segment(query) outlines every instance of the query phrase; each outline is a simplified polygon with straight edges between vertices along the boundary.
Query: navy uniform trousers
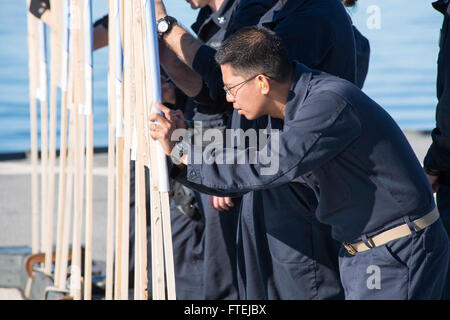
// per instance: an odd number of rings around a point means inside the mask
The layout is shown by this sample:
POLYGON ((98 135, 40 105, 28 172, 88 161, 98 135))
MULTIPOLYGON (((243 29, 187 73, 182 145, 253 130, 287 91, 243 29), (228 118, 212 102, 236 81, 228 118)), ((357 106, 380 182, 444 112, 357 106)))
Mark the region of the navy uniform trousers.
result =
MULTIPOLYGON (((354 256, 350 254, 342 246, 339 259, 341 278, 347 300, 418 300, 440 299, 443 292, 448 261, 448 238, 440 218, 432 225, 418 232, 414 231, 414 227, 410 228, 412 235, 402 238, 393 240, 384 245, 359 253, 354 256)), ((407 218, 402 218, 393 222, 397 224, 408 223, 407 218)), ((383 232, 383 228, 376 231, 383 232)))
MULTIPOLYGON (((440 188, 437 194, 437 205, 442 218, 443 223, 449 237, 450 237, 450 172, 446 172, 440 176, 439 180, 440 184, 440 188)), ((443 298, 450 301, 450 271, 448 275, 447 274, 446 289, 443 298)))
POLYGON ((292 300, 335 299, 343 299, 343 292, 339 278, 336 254, 340 244, 329 237, 331 232, 329 227, 318 222, 313 213, 317 205, 315 197, 310 188, 300 183, 293 183, 270 189, 246 193, 242 198, 238 237, 239 287, 243 299, 257 300, 272 299, 292 300))
MULTIPOLYGON (((245 193, 242 197, 239 213, 239 225, 237 243, 238 278, 239 290, 242 299, 257 300, 317 300, 344 299, 343 290, 339 280, 338 263, 338 254, 340 243, 331 238, 331 228, 318 222, 314 214, 317 204, 317 199, 313 191, 304 184, 294 182, 289 184, 266 190, 261 190, 245 193)), ((261 118, 256 121, 249 121, 235 112, 232 121, 232 129, 251 129, 268 128, 279 129, 283 126, 281 122, 273 119, 269 123, 267 118, 261 118)))

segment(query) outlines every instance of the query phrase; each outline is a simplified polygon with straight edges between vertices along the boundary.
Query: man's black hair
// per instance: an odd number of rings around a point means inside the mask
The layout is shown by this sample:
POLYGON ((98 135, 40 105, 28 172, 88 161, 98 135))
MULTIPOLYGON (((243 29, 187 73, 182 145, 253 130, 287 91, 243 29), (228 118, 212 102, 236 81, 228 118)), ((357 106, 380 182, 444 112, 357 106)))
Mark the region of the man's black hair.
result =
POLYGON ((352 7, 356 4, 357 0, 342 0, 342 3, 347 7, 352 7))
POLYGON ((216 62, 220 65, 230 64, 235 71, 249 75, 263 74, 278 82, 285 82, 289 80, 289 75, 291 74, 292 66, 286 50, 280 38, 272 31, 266 28, 253 26, 244 28, 234 34, 224 41, 215 56, 216 62))

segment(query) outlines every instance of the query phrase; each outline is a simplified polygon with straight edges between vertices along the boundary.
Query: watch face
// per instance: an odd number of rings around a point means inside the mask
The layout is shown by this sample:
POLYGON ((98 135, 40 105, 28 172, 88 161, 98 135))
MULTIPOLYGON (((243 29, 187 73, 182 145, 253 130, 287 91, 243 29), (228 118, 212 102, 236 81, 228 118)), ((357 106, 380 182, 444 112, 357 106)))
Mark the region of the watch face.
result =
POLYGON ((161 21, 158 25, 158 31, 162 33, 166 32, 168 29, 169 28, 169 24, 165 21, 161 21))

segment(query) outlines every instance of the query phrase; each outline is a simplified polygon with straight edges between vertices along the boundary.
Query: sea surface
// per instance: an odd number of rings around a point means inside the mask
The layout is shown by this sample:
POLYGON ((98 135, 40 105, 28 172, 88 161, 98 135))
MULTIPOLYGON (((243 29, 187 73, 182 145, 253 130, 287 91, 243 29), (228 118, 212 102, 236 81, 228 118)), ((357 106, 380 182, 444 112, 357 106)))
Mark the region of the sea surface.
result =
MULTIPOLYGON (((367 94, 380 104, 390 113, 403 129, 414 130, 429 130, 433 128, 436 102, 436 66, 438 51, 439 34, 443 16, 432 8, 430 0, 359 0, 357 7, 349 11, 356 26, 370 41, 372 50, 369 74, 364 89, 367 94)), ((0 0, 2 10, 0 10, 0 154, 15 153, 28 151, 30 147, 29 96, 28 89, 28 62, 26 4, 26 0, 0 0)), ((107 146, 107 72, 108 50, 104 48, 94 53, 94 119, 95 123, 94 142, 96 147, 107 146)), ((186 26, 190 26, 194 20, 197 13, 184 0, 166 0, 167 11, 186 26)), ((107 11, 106 0, 93 0, 93 19, 101 18, 107 11)))

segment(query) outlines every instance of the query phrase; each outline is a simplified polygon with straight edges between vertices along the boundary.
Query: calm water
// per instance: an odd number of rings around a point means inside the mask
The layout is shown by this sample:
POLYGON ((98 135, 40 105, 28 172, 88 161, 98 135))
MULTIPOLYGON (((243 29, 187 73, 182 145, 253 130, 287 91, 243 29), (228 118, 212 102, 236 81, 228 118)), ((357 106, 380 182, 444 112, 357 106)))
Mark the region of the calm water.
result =
MULTIPOLYGON (((442 23, 442 15, 434 10, 428 0, 359 0, 359 6, 351 11, 354 22, 371 43, 372 51, 370 70, 364 90, 371 97, 386 108, 404 129, 431 129, 434 125, 436 65, 438 50, 439 31, 442 23)), ((25 0, 0 0, 2 7, 0 13, 0 153, 22 152, 29 149, 28 59, 27 55, 26 18, 25 0)), ((95 146, 105 146, 107 139, 107 88, 106 84, 107 64, 107 49, 102 49, 94 53, 94 92, 95 146)), ((166 0, 169 13, 175 16, 185 25, 189 26, 193 21, 196 14, 184 0, 166 0)), ((94 19, 101 17, 107 10, 105 0, 94 0, 94 19)))

